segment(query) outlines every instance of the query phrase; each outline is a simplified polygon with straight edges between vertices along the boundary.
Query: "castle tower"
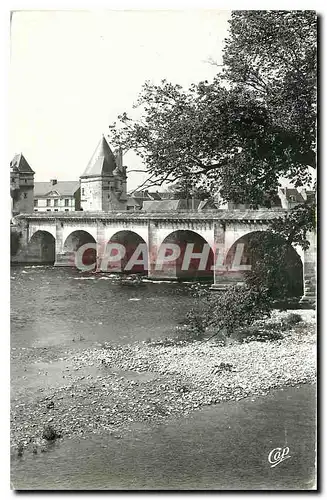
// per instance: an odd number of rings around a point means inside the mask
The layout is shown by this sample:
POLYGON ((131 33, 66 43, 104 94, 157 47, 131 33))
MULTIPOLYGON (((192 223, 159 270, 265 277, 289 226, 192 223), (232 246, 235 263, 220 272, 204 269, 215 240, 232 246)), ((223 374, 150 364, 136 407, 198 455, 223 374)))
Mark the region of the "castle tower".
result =
POLYGON ((12 215, 14 216, 20 213, 33 213, 34 209, 34 172, 21 152, 20 154, 16 154, 10 163, 10 190, 12 201, 12 215))
POLYGON ((127 198, 126 193, 126 168, 122 163, 122 152, 118 151, 115 156, 111 150, 107 141, 103 135, 84 172, 80 178, 81 190, 81 208, 85 211, 100 211, 125 210, 127 198))

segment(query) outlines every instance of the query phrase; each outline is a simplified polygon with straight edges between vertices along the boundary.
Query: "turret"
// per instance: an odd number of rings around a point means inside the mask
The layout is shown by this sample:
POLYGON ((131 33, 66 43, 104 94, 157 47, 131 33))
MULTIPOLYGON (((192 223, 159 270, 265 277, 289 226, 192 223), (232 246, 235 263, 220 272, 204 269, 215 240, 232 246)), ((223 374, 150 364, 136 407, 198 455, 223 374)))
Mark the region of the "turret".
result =
POLYGON ((10 192, 12 200, 12 215, 14 216, 20 213, 33 213, 34 201, 34 172, 21 152, 20 154, 16 154, 10 163, 10 192))
POLYGON ((122 153, 120 149, 114 156, 105 137, 102 136, 84 172, 80 177, 81 189, 81 208, 85 211, 100 211, 125 210, 127 198, 126 195, 126 167, 123 166, 122 159, 122 153))

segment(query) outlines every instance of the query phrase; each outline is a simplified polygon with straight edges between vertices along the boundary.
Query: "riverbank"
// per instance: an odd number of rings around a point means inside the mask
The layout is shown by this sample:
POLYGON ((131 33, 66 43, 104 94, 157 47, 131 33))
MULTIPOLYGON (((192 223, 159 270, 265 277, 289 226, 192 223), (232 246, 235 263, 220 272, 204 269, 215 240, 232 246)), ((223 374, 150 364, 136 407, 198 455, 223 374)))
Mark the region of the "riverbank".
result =
MULTIPOLYGON (((273 389, 315 382, 316 358, 314 311, 301 311, 302 321, 283 333, 281 339, 267 342, 253 341, 245 343, 232 342, 224 346, 218 344, 214 339, 205 343, 195 342, 173 345, 157 342, 137 342, 121 345, 106 343, 86 348, 81 347, 74 350, 34 350, 30 365, 26 370, 26 381, 30 369, 32 378, 37 372, 39 384, 35 383, 16 391, 12 400, 11 427, 13 451, 17 456, 17 451, 38 453, 47 450, 52 443, 42 439, 43 427, 52 426, 64 440, 85 435, 90 432, 99 434, 106 431, 119 440, 130 425, 140 422, 163 422, 171 415, 186 416, 198 408, 223 402, 264 395, 273 389)), ((285 313, 275 313, 273 320, 285 313)))

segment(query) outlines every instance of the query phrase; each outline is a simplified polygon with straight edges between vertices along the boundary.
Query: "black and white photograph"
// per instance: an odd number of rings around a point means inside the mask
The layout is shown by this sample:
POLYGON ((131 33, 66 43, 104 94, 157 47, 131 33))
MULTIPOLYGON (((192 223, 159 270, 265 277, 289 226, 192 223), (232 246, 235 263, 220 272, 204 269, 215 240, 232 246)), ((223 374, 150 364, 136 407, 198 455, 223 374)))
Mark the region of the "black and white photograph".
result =
POLYGON ((220 10, 218 1, 214 6, 143 8, 136 4, 111 8, 109 1, 107 7, 8 10, 9 63, 8 156, 5 170, 10 171, 10 196, 6 197, 10 227, 10 478, 7 487, 16 491, 218 491, 310 491, 319 489, 317 422, 317 149, 317 44, 320 15, 316 10, 245 10, 220 10))

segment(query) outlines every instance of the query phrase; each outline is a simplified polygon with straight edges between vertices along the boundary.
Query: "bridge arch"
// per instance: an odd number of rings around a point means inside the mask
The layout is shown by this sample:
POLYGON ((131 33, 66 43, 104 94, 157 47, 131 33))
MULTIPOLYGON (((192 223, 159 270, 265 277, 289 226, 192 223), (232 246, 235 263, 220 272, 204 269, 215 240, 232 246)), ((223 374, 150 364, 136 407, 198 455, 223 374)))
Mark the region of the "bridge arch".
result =
POLYGON ((30 241, 34 234, 38 232, 39 231, 41 231, 49 233, 56 239, 56 229, 55 227, 51 225, 46 224, 41 226, 37 225, 31 225, 29 226, 28 239, 30 241))
POLYGON ((138 273, 143 274, 147 274, 148 268, 148 248, 145 240, 137 233, 128 229, 121 229, 114 233, 107 242, 104 250, 104 254, 101 260, 101 270, 105 272, 119 272, 135 274, 138 273))
POLYGON ((248 232, 240 237, 227 249, 224 261, 224 267, 227 272, 229 281, 242 281, 258 257, 259 250, 254 247, 254 239, 258 238, 263 242, 265 238, 269 236, 269 247, 279 256, 279 249, 284 248, 283 252, 284 258, 280 271, 284 274, 287 281, 288 295, 294 297, 303 295, 303 255, 282 236, 273 234, 266 230, 262 230, 248 232))
POLYGON ((36 230, 32 235, 30 239, 27 247, 28 257, 29 262, 49 264, 54 264, 55 260, 55 239, 53 235, 49 232, 45 230, 36 230))
POLYGON ((82 230, 74 230, 67 236, 64 242, 63 249, 64 254, 68 256, 71 266, 78 266, 78 262, 81 262, 83 265, 88 266, 96 264, 96 260, 97 254, 95 246, 96 246, 96 241, 92 235, 88 231, 82 230))
POLYGON ((186 229, 171 231, 163 240, 159 248, 155 249, 156 257, 155 269, 157 275, 162 275, 162 277, 173 278, 181 280, 193 280, 202 279, 213 280, 213 275, 214 253, 212 247, 202 235, 192 230, 186 229))

